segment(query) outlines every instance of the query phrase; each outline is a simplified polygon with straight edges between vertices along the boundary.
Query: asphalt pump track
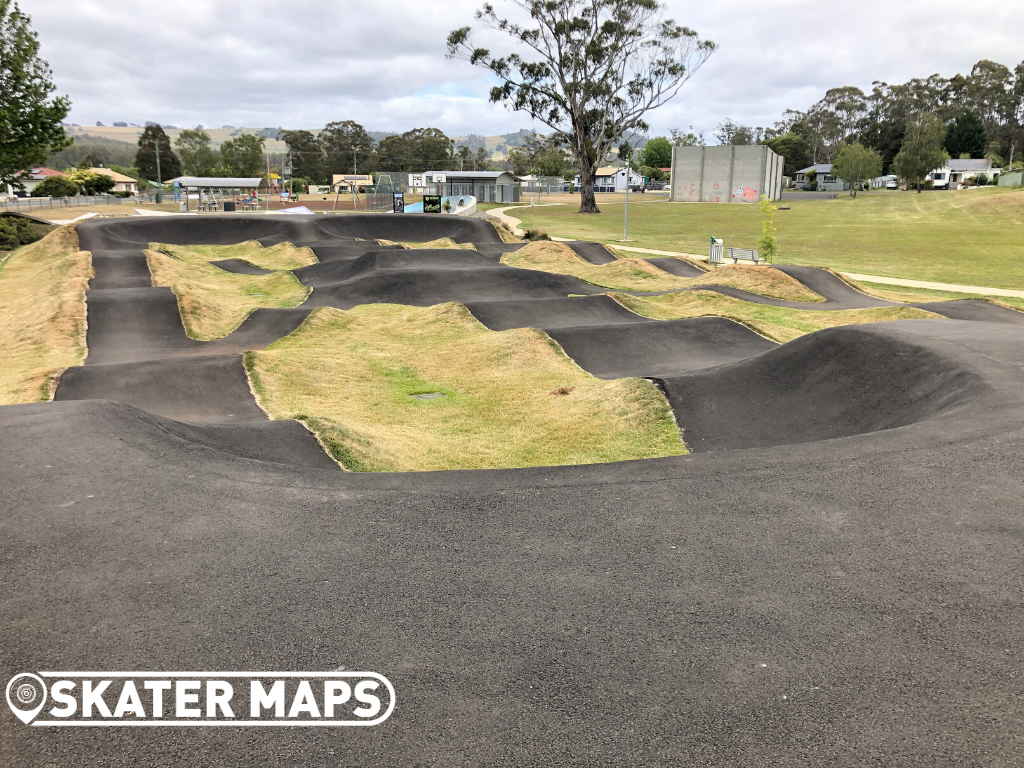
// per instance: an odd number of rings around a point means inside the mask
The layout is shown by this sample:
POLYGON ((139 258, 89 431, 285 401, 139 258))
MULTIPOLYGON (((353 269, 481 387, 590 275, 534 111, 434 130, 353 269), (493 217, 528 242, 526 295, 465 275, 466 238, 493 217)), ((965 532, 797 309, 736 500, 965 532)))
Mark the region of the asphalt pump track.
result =
MULTIPOLYGON (((0 764, 13 765, 250 765, 254 763, 367 765, 1020 765, 1022 751, 1021 668, 1024 644, 1024 386, 1024 333, 1018 312, 971 300, 925 305, 951 318, 837 327, 779 346, 721 317, 659 322, 637 317, 586 283, 500 266, 501 241, 487 222, 457 217, 376 215, 325 217, 173 217, 79 224, 82 248, 92 252, 96 276, 87 294, 89 356, 62 376, 54 402, 0 408, 0 487, 4 549, 2 654, 6 670, 377 670, 394 683, 398 705, 390 720, 374 728, 29 728, 7 716, 0 723, 0 764), (240 354, 292 332, 314 305, 461 300, 488 328, 542 327, 584 368, 598 376, 647 376, 663 387, 692 455, 614 464, 438 473, 370 474, 341 472, 300 423, 266 419, 248 388, 240 354), (258 311, 224 340, 202 343, 185 337, 170 290, 149 285, 142 250, 147 243, 228 244, 251 240, 309 244, 322 263, 295 271, 313 291, 303 308, 258 311), (405 253, 371 243, 374 238, 426 242, 446 235, 479 251, 405 253)), ((784 268, 827 300, 806 310, 875 303, 828 273, 784 268)))

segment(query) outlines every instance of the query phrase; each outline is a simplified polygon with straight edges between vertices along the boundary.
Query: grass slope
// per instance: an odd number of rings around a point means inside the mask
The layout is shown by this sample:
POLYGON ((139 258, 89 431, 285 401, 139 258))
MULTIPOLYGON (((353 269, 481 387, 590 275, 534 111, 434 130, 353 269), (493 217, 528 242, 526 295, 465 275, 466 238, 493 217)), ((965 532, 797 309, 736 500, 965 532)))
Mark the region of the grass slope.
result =
POLYGON ((892 285, 877 283, 855 281, 847 277, 843 277, 846 281, 866 294, 893 301, 899 301, 909 303, 916 303, 936 301, 979 299, 1018 310, 1024 311, 1024 299, 1014 297, 994 296, 988 297, 980 295, 892 285))
MULTIPOLYGON (((842 271, 959 284, 1024 289, 1024 190, 990 187, 959 191, 917 193, 878 191, 832 200, 783 200, 778 204, 791 209, 775 214, 783 263, 829 267, 842 271)), ((630 207, 630 246, 704 254, 711 234, 723 238, 728 246, 754 247, 760 233, 761 215, 756 205, 741 205, 647 203, 630 207)), ((574 205, 548 207, 522 207, 510 213, 523 220, 522 227, 538 227, 558 236, 613 243, 622 238, 623 205, 602 205, 602 214, 578 214, 574 205)))
POLYGON ((297 248, 290 243, 280 243, 270 247, 264 247, 256 240, 230 245, 198 245, 182 246, 158 243, 151 243, 149 248, 167 253, 182 261, 193 264, 226 259, 241 259, 263 269, 280 270, 290 270, 318 263, 318 259, 310 248, 306 247, 297 248))
POLYGON ((400 245, 408 249, 473 249, 472 243, 458 244, 451 238, 445 237, 426 242, 394 241, 379 238, 378 242, 382 245, 400 245))
POLYGON ((55 230, 41 240, 13 251, 0 266, 0 405, 51 400, 58 376, 68 367, 80 365, 86 356, 86 314, 85 291, 93 273, 89 252, 80 251, 76 230, 71 226, 55 230))
POLYGON ((777 342, 783 343, 821 329, 843 325, 910 319, 942 318, 934 313, 911 307, 888 307, 838 311, 811 311, 756 304, 710 291, 690 291, 654 297, 638 297, 621 294, 612 294, 615 299, 635 313, 655 319, 665 320, 707 316, 718 316, 732 319, 777 342))
POLYGON ((771 268, 748 265, 728 265, 713 270, 697 278, 683 278, 672 275, 641 259, 625 258, 601 265, 594 265, 577 255, 567 244, 548 241, 536 241, 517 251, 504 254, 501 261, 508 266, 569 275, 602 287, 619 290, 656 292, 710 284, 727 285, 762 295, 789 300, 814 302, 824 300, 787 274, 771 268))
POLYGON ((267 275, 254 276, 229 273, 202 260, 184 261, 154 250, 147 250, 146 254, 154 285, 170 287, 178 299, 179 310, 187 333, 190 337, 201 340, 210 340, 223 337, 235 329, 256 309, 263 307, 291 308, 301 304, 311 292, 310 288, 303 286, 290 271, 277 271, 267 275))
POLYGON ((531 328, 496 333, 483 327, 461 304, 449 303, 426 308, 384 304, 363 305, 347 311, 319 307, 296 332, 261 351, 246 353, 246 365, 263 408, 274 418, 296 418, 307 424, 344 468, 361 471, 405 471, 496 468, 595 463, 686 453, 666 400, 651 383, 640 379, 598 380, 577 367, 546 334, 531 328), (440 392, 444 397, 421 401, 411 395, 440 392))

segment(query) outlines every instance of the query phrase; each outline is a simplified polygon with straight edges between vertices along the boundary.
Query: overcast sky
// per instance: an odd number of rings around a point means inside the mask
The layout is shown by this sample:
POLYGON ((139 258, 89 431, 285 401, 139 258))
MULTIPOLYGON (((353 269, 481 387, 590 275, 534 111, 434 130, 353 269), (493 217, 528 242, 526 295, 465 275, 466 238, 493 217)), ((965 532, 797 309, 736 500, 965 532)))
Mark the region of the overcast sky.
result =
MULTIPOLYGON (((471 24, 477 3, 465 0, 390 0, 385 3, 318 0, 101 0, 19 0, 41 39, 42 54, 52 67, 59 93, 69 95, 73 105, 70 121, 83 124, 154 121, 179 125, 316 128, 331 120, 353 119, 371 130, 405 131, 417 127, 439 127, 450 135, 507 133, 531 125, 529 117, 487 102, 490 80, 466 62, 445 60, 445 39, 450 29, 471 24)), ((751 126, 771 126, 785 108, 805 108, 834 86, 855 85, 869 91, 872 81, 902 82, 914 76, 966 74, 977 59, 988 58, 1013 67, 1024 58, 1024 0, 701 0, 667 0, 667 15, 719 44, 719 48, 672 102, 651 114, 652 136, 691 126, 710 134, 724 116, 751 126)))

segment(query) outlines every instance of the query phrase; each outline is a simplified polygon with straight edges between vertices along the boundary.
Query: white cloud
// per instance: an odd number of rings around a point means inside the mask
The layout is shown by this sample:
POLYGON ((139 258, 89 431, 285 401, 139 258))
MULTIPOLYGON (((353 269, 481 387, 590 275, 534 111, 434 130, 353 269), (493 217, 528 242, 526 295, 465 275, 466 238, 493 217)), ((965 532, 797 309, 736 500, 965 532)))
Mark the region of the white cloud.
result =
MULTIPOLYGON (((93 1, 22 0, 22 8, 31 15, 60 92, 73 100, 72 121, 82 123, 153 120, 180 125, 318 127, 331 120, 354 119, 373 130, 399 130, 435 125, 450 133, 507 133, 530 124, 529 117, 487 102, 489 83, 479 69, 445 58, 445 38, 451 29, 473 23, 474 4, 452 0, 394 0, 389 3, 261 0, 93 1)), ((709 133, 724 116, 749 125, 771 125, 785 108, 804 108, 833 86, 856 85, 868 90, 873 80, 901 82, 912 77, 967 72, 978 59, 989 58, 1013 67, 1024 57, 1024 42, 1014 33, 1024 25, 1024 4, 1000 0, 862 0, 856 3, 803 0, 689 2, 668 0, 668 15, 718 43, 720 48, 671 103, 649 117, 655 132, 692 125, 709 133)))

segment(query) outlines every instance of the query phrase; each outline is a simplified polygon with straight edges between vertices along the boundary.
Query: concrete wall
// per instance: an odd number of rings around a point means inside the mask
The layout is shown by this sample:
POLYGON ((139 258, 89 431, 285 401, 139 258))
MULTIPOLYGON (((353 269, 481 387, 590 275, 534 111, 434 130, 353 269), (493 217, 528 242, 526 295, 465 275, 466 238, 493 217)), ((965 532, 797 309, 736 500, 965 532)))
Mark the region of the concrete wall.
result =
POLYGON ((774 200, 780 198, 784 160, 765 145, 736 146, 726 145, 709 147, 674 147, 673 153, 670 200, 692 202, 758 202, 763 194, 774 200))

